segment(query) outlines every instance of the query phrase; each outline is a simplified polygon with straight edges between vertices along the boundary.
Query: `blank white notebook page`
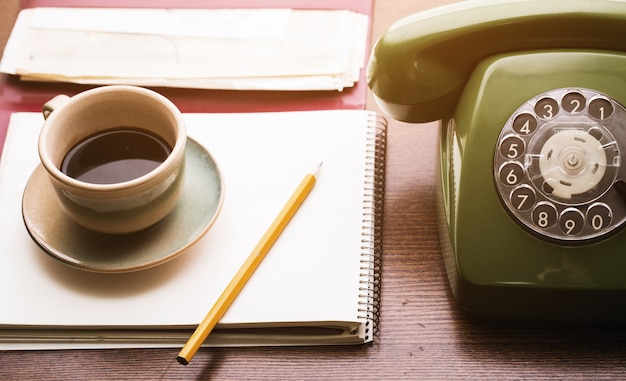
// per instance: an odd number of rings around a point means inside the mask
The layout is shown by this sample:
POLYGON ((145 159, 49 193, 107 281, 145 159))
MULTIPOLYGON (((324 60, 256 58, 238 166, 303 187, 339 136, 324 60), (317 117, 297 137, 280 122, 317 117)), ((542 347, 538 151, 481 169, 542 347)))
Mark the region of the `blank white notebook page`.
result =
POLYGON ((304 176, 323 161, 315 187, 220 323, 335 321, 359 321, 359 290, 364 187, 368 129, 374 114, 362 111, 316 111, 304 112, 237 114, 185 114, 189 136, 206 148, 220 167, 225 185, 224 203, 218 219, 201 241, 177 259, 147 270, 122 274, 95 274, 71 268, 49 257, 32 241, 23 224, 21 212, 22 193, 29 176, 38 164, 37 137, 44 118, 39 113, 20 113, 12 115, 0 166, 0 304, 0 326, 20 325, 79 326, 154 326, 177 325, 194 326, 200 322, 263 234, 304 176))

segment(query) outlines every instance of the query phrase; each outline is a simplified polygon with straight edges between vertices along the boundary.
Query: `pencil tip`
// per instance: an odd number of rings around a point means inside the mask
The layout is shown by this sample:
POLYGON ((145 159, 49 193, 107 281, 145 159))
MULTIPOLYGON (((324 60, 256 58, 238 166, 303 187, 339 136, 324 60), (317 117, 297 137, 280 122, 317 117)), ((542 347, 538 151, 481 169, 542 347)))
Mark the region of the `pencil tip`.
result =
POLYGON ((317 175, 319 172, 319 171, 323 164, 323 162, 320 162, 314 169, 312 172, 312 175, 317 176, 317 175))
POLYGON ((177 356, 177 360, 180 364, 184 365, 188 365, 189 362, 183 357, 181 356, 177 356))

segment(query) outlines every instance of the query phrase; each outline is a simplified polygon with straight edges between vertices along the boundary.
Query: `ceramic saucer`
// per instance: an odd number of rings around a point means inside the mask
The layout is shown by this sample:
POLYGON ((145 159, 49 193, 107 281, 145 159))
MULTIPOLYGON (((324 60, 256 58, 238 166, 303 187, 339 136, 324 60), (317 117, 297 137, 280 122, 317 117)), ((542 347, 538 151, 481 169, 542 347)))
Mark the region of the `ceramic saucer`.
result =
POLYGON ((224 186, 218 166, 210 154, 199 144, 192 139, 188 139, 186 151, 186 171, 184 189, 178 204, 172 212, 157 224, 141 232, 123 235, 114 235, 98 233, 83 228, 71 220, 60 208, 45 170, 40 164, 35 170, 28 181, 23 195, 22 210, 25 225, 33 240, 50 256, 72 267, 93 272, 114 273, 136 271, 159 265, 180 255, 202 238, 212 225, 220 212, 224 194, 224 186))

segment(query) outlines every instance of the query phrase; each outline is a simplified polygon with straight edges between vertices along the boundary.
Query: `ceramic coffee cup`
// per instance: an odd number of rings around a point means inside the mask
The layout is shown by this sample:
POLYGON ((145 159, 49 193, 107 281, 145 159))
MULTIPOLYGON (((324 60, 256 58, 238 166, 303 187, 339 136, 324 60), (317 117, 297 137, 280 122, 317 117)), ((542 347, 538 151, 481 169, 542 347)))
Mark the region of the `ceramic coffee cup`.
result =
POLYGON ((40 134, 38 147, 40 159, 50 178, 62 210, 78 224, 97 232, 116 234, 136 232, 147 228, 163 219, 176 205, 183 185, 186 136, 186 129, 181 113, 173 103, 163 96, 151 90, 132 86, 104 86, 83 92, 71 97, 60 95, 45 104, 43 110, 45 121, 40 134))

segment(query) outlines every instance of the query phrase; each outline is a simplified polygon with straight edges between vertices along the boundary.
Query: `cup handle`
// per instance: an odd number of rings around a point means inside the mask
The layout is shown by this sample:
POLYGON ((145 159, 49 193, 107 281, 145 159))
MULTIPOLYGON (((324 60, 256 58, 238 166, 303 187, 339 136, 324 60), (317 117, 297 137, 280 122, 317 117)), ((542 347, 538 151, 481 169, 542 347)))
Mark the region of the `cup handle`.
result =
POLYGON ((43 105, 42 110, 43 115, 44 119, 47 119, 51 113, 62 105, 69 101, 70 97, 66 95, 60 94, 62 95, 58 95, 51 99, 43 105))

